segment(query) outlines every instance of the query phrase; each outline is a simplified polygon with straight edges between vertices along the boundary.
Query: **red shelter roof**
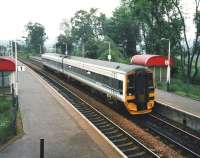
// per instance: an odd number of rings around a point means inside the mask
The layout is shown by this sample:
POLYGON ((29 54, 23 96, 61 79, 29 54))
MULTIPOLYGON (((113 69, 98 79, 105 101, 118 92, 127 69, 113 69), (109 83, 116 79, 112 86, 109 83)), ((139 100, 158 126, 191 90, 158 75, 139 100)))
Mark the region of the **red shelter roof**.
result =
MULTIPOLYGON (((167 66, 168 62, 168 57, 167 57, 160 55, 153 55, 148 54, 144 55, 134 55, 131 60, 131 64, 141 65, 150 67, 152 66, 156 66, 160 67, 163 66, 167 66)), ((173 65, 173 61, 172 58, 170 61, 170 65, 173 65)))
POLYGON ((16 70, 16 66, 15 61, 13 58, 9 57, 0 57, 0 72, 6 72, 11 71, 11 72, 16 70))

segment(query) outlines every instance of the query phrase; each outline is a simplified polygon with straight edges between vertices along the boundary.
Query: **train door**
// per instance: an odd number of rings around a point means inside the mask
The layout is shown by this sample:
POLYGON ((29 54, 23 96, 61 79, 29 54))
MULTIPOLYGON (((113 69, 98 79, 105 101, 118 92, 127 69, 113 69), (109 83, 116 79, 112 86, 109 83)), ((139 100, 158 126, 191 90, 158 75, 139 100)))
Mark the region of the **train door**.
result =
POLYGON ((146 102, 147 104, 147 94, 148 96, 147 88, 146 75, 145 71, 136 71, 135 76, 135 92, 136 100, 138 107, 137 106, 138 110, 143 110, 147 109, 146 102))
POLYGON ((136 95, 135 94, 135 76, 132 74, 128 76, 128 91, 127 95, 130 96, 136 95))
POLYGON ((116 81, 117 83, 116 74, 117 73, 113 72, 113 78, 111 80, 112 83, 111 84, 112 88, 111 86, 111 94, 115 99, 117 95, 116 92, 116 83, 117 85, 116 81))

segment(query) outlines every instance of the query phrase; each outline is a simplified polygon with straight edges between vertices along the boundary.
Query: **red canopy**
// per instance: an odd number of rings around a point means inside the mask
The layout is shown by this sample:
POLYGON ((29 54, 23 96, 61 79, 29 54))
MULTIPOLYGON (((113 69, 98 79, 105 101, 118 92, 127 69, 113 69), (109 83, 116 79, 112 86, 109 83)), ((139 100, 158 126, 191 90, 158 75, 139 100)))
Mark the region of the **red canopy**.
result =
POLYGON ((13 58, 9 57, 0 57, 0 72, 6 72, 11 71, 11 72, 16 70, 16 66, 15 61, 13 58))
MULTIPOLYGON (((150 67, 151 66, 159 66, 157 67, 166 66, 168 65, 168 57, 167 57, 160 55, 153 55, 148 54, 144 55, 134 55, 131 60, 131 64, 141 65, 150 67)), ((171 67, 173 65, 173 61, 171 58, 170 63, 171 67)))

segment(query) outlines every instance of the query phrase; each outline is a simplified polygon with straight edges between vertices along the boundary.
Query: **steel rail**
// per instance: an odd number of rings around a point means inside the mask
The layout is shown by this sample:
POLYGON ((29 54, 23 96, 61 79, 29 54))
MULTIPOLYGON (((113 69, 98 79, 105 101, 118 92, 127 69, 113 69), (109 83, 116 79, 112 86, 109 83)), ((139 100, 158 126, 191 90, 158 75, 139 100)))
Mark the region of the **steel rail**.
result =
POLYGON ((183 149, 193 156, 198 157, 200 157, 200 149, 199 151, 200 143, 200 139, 199 137, 184 130, 180 128, 165 120, 164 120, 160 117, 159 117, 154 114, 150 114, 147 116, 149 116, 153 119, 151 119, 147 122, 152 122, 148 125, 151 129, 152 130, 168 140, 172 142, 176 145, 183 149), (152 123, 154 124, 152 127, 152 123), (154 118, 154 122, 153 120, 154 118), (155 125, 156 123, 156 127, 155 125), (160 128, 157 128, 158 127, 160 128))

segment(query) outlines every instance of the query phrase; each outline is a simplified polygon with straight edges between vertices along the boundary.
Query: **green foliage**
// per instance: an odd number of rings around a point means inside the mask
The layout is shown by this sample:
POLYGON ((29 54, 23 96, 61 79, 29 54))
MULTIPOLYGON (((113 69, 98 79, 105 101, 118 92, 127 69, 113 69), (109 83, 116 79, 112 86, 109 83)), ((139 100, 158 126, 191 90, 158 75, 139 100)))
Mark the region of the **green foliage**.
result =
POLYGON ((3 143, 7 141, 7 139, 10 139, 8 138, 15 134, 15 129, 13 127, 13 123, 14 117, 12 113, 13 112, 8 111, 10 112, 7 112, 3 114, 0 115, 0 143, 3 143))
POLYGON ((102 39, 103 31, 103 27, 105 19, 105 15, 100 13, 101 14, 98 14, 97 9, 91 8, 89 12, 82 10, 77 11, 75 14, 75 15, 71 20, 71 35, 73 44, 79 47, 82 47, 82 50, 87 57, 95 58, 96 57, 96 53, 95 52, 97 48, 97 43, 102 39))
POLYGON ((6 97, 0 97, 0 113, 2 113, 8 110, 12 107, 12 100, 10 98, 6 97))
POLYGON ((28 37, 26 39, 26 43, 30 52, 39 53, 40 53, 40 50, 43 51, 42 48, 43 50, 44 43, 47 38, 45 31, 45 30, 44 26, 38 23, 34 23, 30 22, 25 26, 25 28, 28 34, 28 37))
POLYGON ((132 12, 137 16, 135 17, 139 20, 140 24, 142 30, 146 48, 146 51, 155 54, 160 54, 162 51, 166 56, 167 52, 166 49, 168 48, 164 41, 161 41, 161 38, 165 38, 170 39, 172 44, 171 46, 172 52, 178 44, 181 38, 181 35, 182 25, 179 25, 180 21, 180 19, 175 15, 177 15, 177 11, 175 11, 175 7, 173 6, 171 1, 161 0, 147 1, 149 0, 142 0, 140 1, 136 0, 131 2, 133 3, 134 2, 134 7, 133 5, 132 12), (163 46, 164 44, 164 52, 162 46, 163 46))
POLYGON ((103 24, 105 19, 105 15, 103 14, 97 15, 97 9, 91 8, 89 12, 82 10, 80 10, 76 12, 74 17, 72 19, 71 17, 72 31, 72 35, 77 41, 82 40, 82 42, 87 42, 87 41, 92 39, 96 40, 100 38, 100 37, 103 33, 103 24))
POLYGON ((14 115, 13 114, 10 110, 12 107, 12 101, 10 97, 2 97, 1 95, 0 100, 0 143, 2 143, 6 141, 10 136, 14 134, 14 128, 12 127, 13 123, 12 125, 14 119, 14 115))
POLYGON ((67 40, 65 36, 65 35, 60 34, 57 38, 56 48, 57 50, 58 48, 63 55, 66 51, 66 48, 67 40))
POLYGON ((60 34, 57 38, 56 48, 60 49, 60 53, 64 54, 66 51, 66 44, 67 46, 67 52, 72 55, 73 53, 72 51, 73 47, 73 41, 75 38, 71 36, 72 32, 71 23, 65 19, 65 21, 64 19, 60 26, 63 33, 60 34))
POLYGON ((18 53, 18 57, 22 59, 29 59, 30 56, 33 56, 37 54, 33 53, 29 52, 31 51, 24 50, 19 52, 18 53))
POLYGON ((140 40, 139 29, 139 25, 137 21, 133 15, 132 17, 132 13, 130 10, 123 6, 121 6, 115 10, 112 17, 106 21, 104 28, 104 30, 105 34, 111 38, 116 44, 122 47, 127 54, 123 54, 126 55, 131 56, 135 54, 136 52, 136 45, 139 41, 140 40))
MULTIPOLYGON (((170 91, 175 93, 179 95, 190 97, 190 98, 200 100, 200 87, 199 85, 187 84, 188 83, 184 82, 184 79, 174 79, 174 77, 171 81, 170 87, 170 91)), ((159 83, 158 81, 157 87, 161 89, 166 90, 166 83, 159 83)))
MULTIPOLYGON (((131 62, 127 59, 125 58, 124 57, 119 50, 111 50, 111 57, 112 57, 111 61, 122 63, 123 63, 127 64, 131 62)), ((98 59, 103 60, 107 60, 108 62, 108 57, 107 57, 109 53, 110 52, 106 51, 102 53, 98 58, 98 59)))

